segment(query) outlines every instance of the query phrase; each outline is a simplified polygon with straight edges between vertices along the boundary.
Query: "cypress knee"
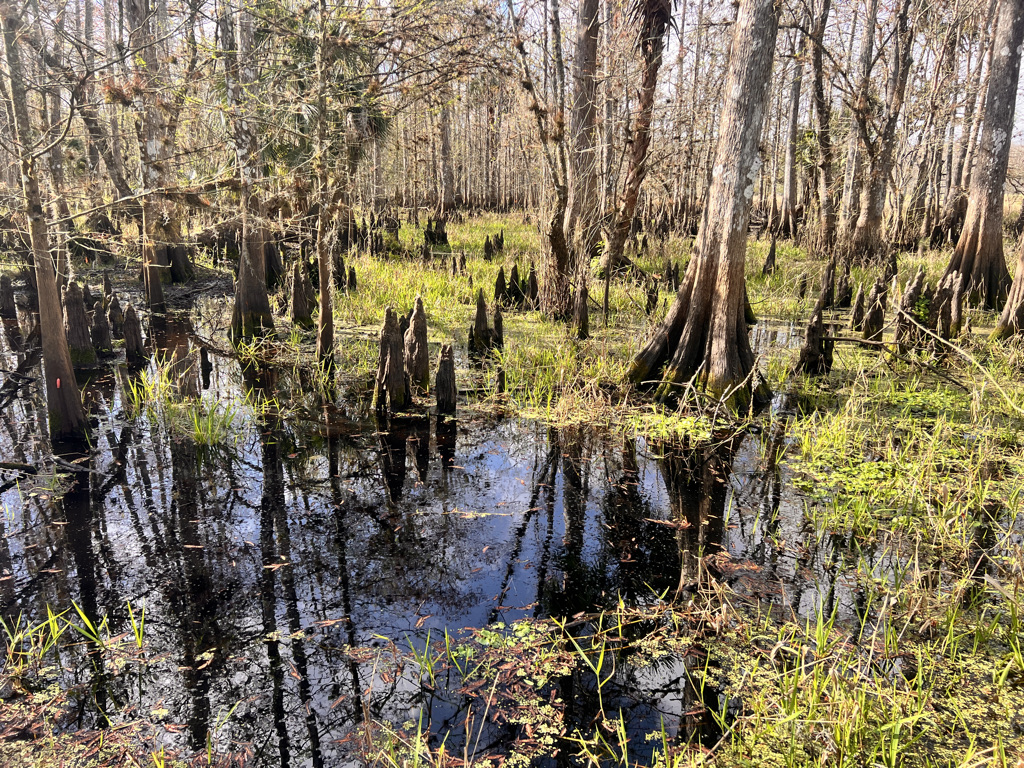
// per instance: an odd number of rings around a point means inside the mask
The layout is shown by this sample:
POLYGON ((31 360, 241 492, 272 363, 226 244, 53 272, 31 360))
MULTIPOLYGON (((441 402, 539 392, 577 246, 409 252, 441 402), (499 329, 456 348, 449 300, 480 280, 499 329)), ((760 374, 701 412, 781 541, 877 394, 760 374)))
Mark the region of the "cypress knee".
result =
POLYGON ((517 307, 522 308, 524 301, 524 294, 518 269, 518 265, 514 264, 511 269, 506 290, 506 295, 511 305, 517 307))
POLYGON ((73 366, 86 366, 95 364, 98 359, 89 334, 89 324, 85 308, 84 300, 81 288, 78 283, 73 281, 63 290, 64 316, 65 329, 67 336, 69 349, 73 366))
POLYGON ((527 297, 529 301, 531 308, 536 309, 538 304, 539 296, 539 286, 535 266, 531 261, 528 283, 527 297))
POLYGON ((357 290, 357 286, 356 273, 354 266, 349 266, 348 270, 348 274, 347 289, 349 293, 353 293, 357 290))
POLYGON ((585 340, 589 338, 589 321, 588 290, 586 285, 582 285, 579 290, 577 296, 576 305, 574 309, 573 324, 574 332, 579 340, 585 340))
POLYGON ((798 299, 804 299, 806 295, 808 284, 808 277, 806 273, 801 273, 798 279, 797 294, 798 299))
POLYGON ((112 283, 110 278, 109 271, 104 271, 103 278, 103 296, 105 304, 108 305, 113 295, 112 283))
POLYGON ((963 320, 964 279, 963 275, 958 273, 953 279, 952 288, 952 293, 950 303, 950 339, 959 337, 963 320))
POLYGON ((836 288, 834 306, 837 308, 845 309, 851 307, 852 291, 850 283, 850 274, 849 265, 846 264, 839 278, 836 288))
POLYGON ((776 234, 773 232, 769 249, 762 271, 762 276, 771 276, 776 270, 776 252, 777 248, 776 243, 776 234))
POLYGON ((427 322, 421 296, 417 296, 415 302, 409 328, 406 332, 404 338, 404 346, 405 364, 411 383, 425 394, 429 388, 429 357, 427 343, 427 322))
POLYGON ((809 321, 796 370, 812 375, 822 375, 827 373, 832 369, 833 361, 834 341, 825 338, 826 329, 823 320, 824 303, 827 296, 822 292, 809 321))
POLYGON ((486 303, 483 294, 483 289, 478 289, 477 303, 474 324, 470 333, 473 349, 477 352, 484 352, 490 345, 490 331, 487 324, 486 307, 486 303))
POLYGON ((869 341, 877 341, 881 339, 883 326, 885 307, 885 283, 883 278, 879 277, 872 288, 866 303, 867 307, 863 321, 863 339, 869 341))
POLYGON ((503 348, 503 317, 500 306, 495 305, 495 308, 493 321, 494 325, 491 337, 491 342, 493 346, 499 349, 503 348))
POLYGON ((143 341, 141 323, 134 308, 129 304, 124 310, 123 329, 125 341, 126 360, 133 365, 143 364, 147 359, 143 341))
POLYGON ((902 298, 896 320, 895 339, 900 346, 901 351, 905 351, 908 346, 912 346, 917 342, 918 330, 914 322, 918 320, 917 306, 922 296, 924 285, 924 275, 923 268, 919 268, 906 290, 902 298))
POLYGON ((865 298, 863 288, 863 284, 859 284, 857 293, 853 303, 853 307, 849 326, 851 331, 856 332, 861 331, 863 322, 865 298))
POLYGON ((313 291, 305 270, 301 268, 299 263, 295 262, 293 266, 292 281, 292 290, 290 316, 292 322, 304 328, 309 328, 313 326, 312 313, 315 303, 313 291))
POLYGON ((951 315, 950 306, 953 290, 954 275, 950 274, 941 280, 929 305, 926 327, 935 332, 941 339, 949 340, 949 335, 951 315))
POLYGON ((500 267, 496 278, 494 292, 494 300, 497 305, 504 304, 506 300, 507 294, 505 275, 503 266, 500 267))
POLYGON ((951 292, 947 292, 943 295, 943 299, 938 308, 936 314, 936 322, 935 333, 942 339, 948 341, 951 337, 951 301, 952 297, 951 292))
POLYGON ((374 396, 374 406, 378 412, 387 411, 394 413, 407 408, 411 399, 409 380, 405 372, 404 357, 404 343, 399 330, 399 321, 393 308, 387 307, 380 335, 380 347, 374 396))
POLYGON ((110 330, 106 315, 103 310, 103 305, 102 301, 96 301, 94 307, 91 334, 93 346, 98 355, 105 357, 110 356, 113 350, 110 330))
POLYGON ((14 292, 11 280, 9 276, 5 274, 0 277, 0 318, 9 319, 16 319, 17 315, 14 292))
POLYGON ((435 390, 437 401, 437 408, 438 414, 454 414, 456 410, 457 393, 453 347, 447 344, 442 346, 438 360, 438 365, 435 383, 435 390))
POLYGON ((659 285, 657 280, 651 279, 647 282, 646 295, 646 301, 645 312, 647 315, 651 315, 657 307, 659 295, 659 285))
POLYGON ((111 296, 108 309, 108 321, 110 328, 112 338, 123 338, 124 334, 123 330, 124 316, 118 299, 116 294, 111 296))
POLYGON ((831 309, 835 304, 835 275, 836 265, 834 257, 827 262, 822 278, 821 290, 822 306, 823 309, 831 309))
POLYGON ((886 288, 898 274, 898 268, 897 255, 895 250, 890 250, 888 257, 885 263, 884 278, 883 278, 886 288))

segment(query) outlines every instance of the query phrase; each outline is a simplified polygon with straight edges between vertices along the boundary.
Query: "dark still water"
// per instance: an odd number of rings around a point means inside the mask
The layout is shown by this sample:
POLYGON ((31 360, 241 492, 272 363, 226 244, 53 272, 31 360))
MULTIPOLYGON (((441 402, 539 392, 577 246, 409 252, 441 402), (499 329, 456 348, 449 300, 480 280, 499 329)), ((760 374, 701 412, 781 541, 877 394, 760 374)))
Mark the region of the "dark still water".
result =
MULTIPOLYGON (((168 430, 161 416, 131 415, 118 379, 111 374, 90 384, 96 418, 91 449, 63 479, 63 496, 29 476, 0 470, 0 611, 10 623, 20 615, 36 620, 76 604, 97 623, 106 616, 108 637, 131 631, 127 605, 145 614, 145 664, 118 662, 118 655, 84 644, 62 658, 61 682, 82 686, 78 724, 92 726, 139 716, 157 716, 175 747, 239 750, 259 765, 337 765, 354 758, 350 737, 366 716, 398 723, 420 719, 433 730, 459 738, 461 701, 425 687, 410 669, 395 675, 382 661, 392 644, 401 652, 473 628, 535 616, 568 616, 626 602, 644 602, 692 583, 703 555, 740 591, 790 606, 801 615, 837 607, 840 618, 853 616, 858 597, 852 580, 839 577, 845 543, 818 539, 804 523, 803 503, 787 485, 784 467, 763 457, 777 454, 783 435, 748 434, 711 449, 671 450, 625 434, 488 418, 438 424, 435 418, 382 426, 340 406, 316 418, 278 418, 244 405, 238 363, 213 355, 201 397, 237 408, 227 441, 208 449, 168 430)), ((679 732, 693 702, 680 662, 650 670, 621 665, 614 683, 632 733, 679 732)), ((38 441, 41 397, 30 383, 0 413, 0 442, 13 461, 44 464, 50 450, 38 441)), ((25 357, 8 339, 4 366, 14 369, 25 357)), ((172 334, 169 345, 191 343, 172 334)))

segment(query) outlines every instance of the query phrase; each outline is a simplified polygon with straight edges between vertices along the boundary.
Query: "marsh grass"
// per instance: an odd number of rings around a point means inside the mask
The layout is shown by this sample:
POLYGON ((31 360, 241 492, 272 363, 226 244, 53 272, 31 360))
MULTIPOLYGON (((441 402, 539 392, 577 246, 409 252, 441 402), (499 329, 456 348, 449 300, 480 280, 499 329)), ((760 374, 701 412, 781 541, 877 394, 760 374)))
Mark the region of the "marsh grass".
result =
POLYGON ((619 607, 567 621, 526 621, 477 631, 472 639, 414 655, 417 665, 429 664, 431 686, 457 671, 453 686, 470 694, 466 705, 467 736, 472 736, 473 711, 487 713, 499 726, 513 727, 518 736, 498 750, 453 755, 422 718, 399 727, 377 725, 364 730, 364 758, 374 766, 465 765, 499 759, 517 766, 563 753, 580 765, 743 766, 983 766, 1014 768, 1024 746, 1024 693, 1019 684, 1024 675, 1019 638, 1022 591, 1019 571, 1011 583, 993 583, 972 593, 968 582, 953 582, 936 594, 919 574, 894 587, 870 591, 871 621, 844 625, 823 604, 803 622, 768 604, 745 598, 712 579, 686 603, 658 603, 641 608, 619 607), (683 670, 676 696, 689 708, 676 725, 664 717, 643 741, 630 731, 620 685, 643 673, 669 667, 683 670), (597 704, 593 722, 574 720, 551 682, 567 675, 592 692, 597 704), (696 738, 704 722, 719 734, 709 749, 696 738))
MULTIPOLYGON (((982 331, 956 341, 960 350, 920 351, 898 356, 853 344, 838 344, 834 371, 818 379, 791 374, 795 352, 786 335, 798 338, 816 297, 823 265, 787 243, 779 243, 779 270, 767 279, 759 274, 768 243, 750 243, 748 282, 756 312, 780 332, 768 340, 762 367, 781 399, 754 426, 785 437, 765 462, 778 463, 805 503, 804 525, 819 542, 828 536, 850 544, 835 564, 860 596, 855 617, 840 620, 822 594, 803 620, 784 604, 758 601, 705 574, 700 591, 681 603, 656 595, 645 608, 618 607, 603 614, 483 629, 470 641, 446 645, 430 661, 432 680, 453 669, 463 690, 491 691, 490 714, 518 728, 518 737, 499 749, 502 759, 517 764, 565 753, 581 765, 748 766, 938 766, 1019 768, 1024 750, 1024 525, 1024 434, 1024 344, 1016 340, 993 347, 983 337, 992 315, 970 310, 971 322, 982 331), (641 740, 627 729, 627 711, 610 703, 615 682, 670 663, 683 663, 694 717, 722 734, 709 750, 680 725, 654 727, 641 740), (595 721, 566 728, 567 703, 552 695, 551 682, 567 665, 599 701, 595 721), (811 278, 806 299, 795 299, 795 285, 803 272, 811 278), (542 652, 555 657, 538 673, 533 660, 542 652), (510 668, 527 687, 500 676, 510 668), (501 649, 500 661, 487 661, 493 649, 501 649)), ((546 330, 542 318, 515 327, 520 346, 511 346, 499 357, 514 404, 549 420, 586 406, 603 415, 624 408, 612 422, 658 440, 708 439, 718 426, 692 413, 666 411, 602 386, 627 363, 632 339, 647 322, 637 312, 621 337, 603 337, 611 352, 602 367, 591 362, 586 344, 543 348, 546 330)), ((430 749, 430 724, 421 721, 366 741, 367 759, 390 765, 465 764, 456 754, 430 749)), ((889 308, 920 265, 933 283, 941 274, 949 251, 900 256, 900 279, 889 308)), ((856 269, 853 283, 872 281, 879 268, 856 269)), ((845 312, 831 317, 845 325, 845 312)))
POLYGON ((148 368, 133 375, 122 371, 120 378, 123 405, 127 416, 134 419, 142 417, 159 424, 178 439, 189 439, 199 447, 210 448, 230 442, 237 438, 239 409, 232 403, 219 401, 211 395, 196 397, 183 397, 178 393, 172 366, 159 359, 148 368))
MULTIPOLYGON (((832 536, 850 544, 834 566, 859 596, 855 617, 840 619, 820 594, 806 618, 798 618, 784 601, 757 601, 701 570, 698 590, 677 600, 653 594, 641 608, 619 604, 601 614, 490 625, 459 641, 448 635, 404 652, 393 644, 376 658, 431 694, 446 693, 466 704, 460 748, 422 714, 404 723, 377 722, 368 712, 359 741, 366 763, 389 766, 445 766, 504 761, 516 765, 569 758, 580 765, 747 766, 1015 766, 1024 752, 1024 460, 1021 413, 1024 401, 1024 344, 1016 340, 992 347, 979 335, 958 341, 965 354, 920 352, 898 357, 847 343, 837 346, 835 370, 818 380, 791 374, 795 348, 816 296, 823 265, 790 243, 779 242, 776 274, 760 276, 768 242, 751 241, 748 252, 749 297, 767 335, 761 366, 781 400, 752 423, 731 424, 785 436, 761 462, 778 464, 805 504, 802 524, 819 541, 832 536), (641 740, 629 730, 620 692, 631 674, 673 665, 682 669, 672 692, 686 691, 689 723, 710 726, 721 736, 710 746, 697 743, 696 730, 662 721, 641 740), (594 718, 578 723, 558 694, 569 677, 595 691, 599 709, 594 718), (491 749, 488 723, 498 723, 513 739, 491 749), (795 286, 804 272, 811 278, 806 298, 797 300, 795 286)), ((657 441, 706 441, 723 426, 704 414, 655 406, 621 384, 629 360, 672 298, 663 293, 653 317, 645 317, 643 287, 619 279, 612 284, 607 326, 596 300, 591 313, 591 340, 573 340, 564 326, 533 311, 505 312, 505 347, 479 368, 460 358, 459 386, 477 408, 497 407, 558 424, 581 423, 624 429, 657 441), (494 391, 498 367, 505 373, 505 393, 494 391)), ((515 218, 487 216, 448 227, 453 252, 465 251, 472 280, 411 259, 350 255, 360 283, 356 293, 335 293, 339 378, 365 390, 377 358, 377 332, 385 306, 407 312, 418 293, 426 305, 432 358, 442 342, 464 349, 477 289, 482 288, 493 312, 493 284, 500 265, 540 263, 538 229, 515 218), (507 250, 491 263, 482 259, 482 240, 504 228, 507 250)), ((283 325, 278 337, 241 348, 238 356, 250 366, 277 367, 294 386, 290 392, 255 394, 230 408, 176 397, 166 366, 157 366, 123 384, 125 409, 130 416, 151 418, 202 445, 216 445, 237 435, 236 414, 258 420, 311 410, 332 386, 311 360, 315 335, 283 325)), ((8 664, 15 672, 58 652, 63 631, 52 613, 48 625, 7 627, 8 645, 8 664)), ((922 265, 934 283, 949 252, 901 255, 901 283, 922 265)), ((660 271, 666 252, 682 264, 692 244, 681 238, 635 258, 645 269, 660 271)), ((110 641, 108 626, 81 621, 76 632, 93 631, 98 644, 110 641)), ((141 649, 144 624, 133 617, 126 642, 141 649)), ((879 268, 854 269, 854 283, 872 281, 879 268)), ((403 227, 400 241, 411 250, 418 235, 403 227)), ((972 323, 983 329, 992 316, 972 311, 972 323)))

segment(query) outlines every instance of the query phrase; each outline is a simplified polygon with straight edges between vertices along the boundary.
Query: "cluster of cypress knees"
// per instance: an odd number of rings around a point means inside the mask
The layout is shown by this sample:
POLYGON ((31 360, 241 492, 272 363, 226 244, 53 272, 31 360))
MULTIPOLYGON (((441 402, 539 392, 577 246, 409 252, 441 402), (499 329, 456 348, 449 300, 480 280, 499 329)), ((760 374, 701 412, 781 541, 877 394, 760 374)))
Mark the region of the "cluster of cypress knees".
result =
MULTIPOLYGON (((77 369, 94 367, 102 360, 115 357, 114 340, 123 340, 127 362, 131 365, 143 365, 148 358, 144 345, 141 322, 135 309, 129 304, 122 309, 120 302, 112 287, 109 274, 104 272, 102 294, 99 299, 94 298, 87 282, 80 285, 76 280, 69 281, 62 291, 64 323, 72 364, 77 369)), ((0 276, 0 318, 16 319, 18 315, 11 278, 7 274, 0 276)))
MULTIPOLYGON (((850 332, 861 334, 861 343, 868 345, 881 344, 889 292, 898 288, 898 268, 895 250, 889 254, 883 273, 877 276, 866 297, 863 284, 859 285, 854 296, 850 280, 850 265, 848 259, 843 262, 838 279, 836 273, 840 268, 835 257, 827 263, 822 278, 819 295, 810 319, 796 369, 811 374, 824 374, 832 369, 835 338, 832 334, 833 326, 825 322, 824 311, 851 308, 849 327, 850 332)), ((905 286, 894 320, 894 337, 896 349, 901 353, 927 347, 939 354, 944 343, 969 331, 969 320, 963 316, 964 290, 962 274, 949 273, 933 287, 926 281, 922 267, 905 286)), ((775 268, 774 238, 762 273, 771 274, 775 268)), ((798 280, 798 298, 805 298, 808 287, 809 277, 804 272, 798 280)))
MULTIPOLYGON (((410 312, 400 317, 392 307, 387 307, 380 335, 380 348, 374 385, 373 402, 377 412, 395 414, 407 411, 412 405, 414 391, 425 394, 429 387, 429 357, 427 349, 427 323, 422 297, 417 296, 410 312)), ((481 361, 492 349, 502 349, 504 341, 502 307, 520 309, 537 307, 539 291, 536 269, 532 263, 526 277, 521 277, 518 265, 513 265, 507 278, 502 265, 496 279, 493 319, 489 322, 487 305, 482 288, 478 289, 474 322, 468 332, 470 357, 481 361)), ((455 414, 457 396, 453 346, 445 343, 440 349, 434 386, 438 415, 455 414)), ((437 231, 444 232, 443 221, 430 219, 425 233, 425 241, 421 248, 421 260, 425 263, 432 262, 434 255, 431 246, 437 244, 437 231)), ((452 275, 467 274, 466 253, 442 253, 439 261, 446 272, 450 266, 452 275)), ((493 238, 486 236, 484 247, 485 258, 490 260, 504 248, 504 235, 502 231, 493 238)), ((503 372, 499 369, 497 375, 498 392, 504 391, 503 372)))

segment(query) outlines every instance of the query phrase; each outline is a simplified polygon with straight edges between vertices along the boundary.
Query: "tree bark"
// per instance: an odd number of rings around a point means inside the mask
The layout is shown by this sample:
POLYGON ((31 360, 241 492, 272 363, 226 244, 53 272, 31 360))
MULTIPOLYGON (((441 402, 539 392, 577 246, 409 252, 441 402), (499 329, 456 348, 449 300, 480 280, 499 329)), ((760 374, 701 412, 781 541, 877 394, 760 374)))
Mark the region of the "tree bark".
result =
MULTIPOLYGON (((965 223, 953 255, 944 276, 959 272, 963 277, 964 291, 974 301, 989 309, 999 309, 1006 296, 1009 277, 1003 253, 1003 218, 1004 188, 1014 126, 1014 115, 1020 68, 1022 42, 1024 38, 1024 0, 1000 0, 997 12, 993 51, 988 88, 984 108, 984 122, 975 165, 971 173, 969 198, 965 223)), ((1017 307, 1012 307, 1004 312, 994 332, 996 336, 1005 335, 1017 307)), ((1016 282, 1024 281, 1024 274, 1017 273, 1016 282)))
POLYGON ((796 159, 799 130, 800 103, 803 77, 803 57, 806 44, 802 41, 798 49, 795 40, 792 47, 792 57, 794 61, 794 72, 790 92, 790 96, 783 176, 783 189, 781 211, 780 234, 784 237, 797 237, 797 178, 796 159))
MULTIPOLYGON (((134 62, 134 74, 141 85, 135 92, 136 130, 141 167, 143 231, 142 235, 143 273, 148 305, 151 311, 161 313, 165 310, 162 283, 172 281, 170 251, 182 242, 180 212, 177 205, 160 191, 170 187, 170 173, 176 151, 177 128, 186 90, 181 88, 171 97, 172 87, 167 75, 167 65, 171 59, 167 44, 166 14, 152 7, 150 0, 125 0, 125 15, 132 31, 130 37, 130 61, 134 62)), ((182 78, 187 82, 193 72, 197 56, 193 26, 199 11, 194 8, 189 11, 187 38, 187 60, 182 78)), ((186 275, 178 275, 178 279, 185 279, 186 275)))
MULTIPOLYGON (((847 153, 844 174, 844 179, 839 221, 839 228, 845 238, 851 233, 859 212, 856 189, 860 174, 859 130, 855 119, 851 113, 851 126, 847 142, 847 153)), ((877 0, 867 0, 867 19, 865 23, 859 60, 861 71, 860 89, 864 90, 869 82, 872 59, 875 26, 877 19, 877 0)), ((850 27, 850 37, 847 58, 851 60, 855 41, 857 21, 855 7, 853 20, 850 27)))
POLYGON ((590 257, 596 247, 598 235, 598 191, 597 168, 598 159, 596 126, 597 110, 596 96, 599 19, 599 0, 581 0, 578 17, 575 68, 575 85, 571 122, 572 150, 570 154, 568 196, 565 231, 582 261, 590 257))
POLYGON ((817 123, 816 139, 818 147, 818 169, 819 225, 818 242, 821 249, 826 255, 830 255, 836 239, 836 216, 832 190, 832 174, 833 152, 831 132, 831 106, 825 92, 823 59, 825 31, 830 11, 830 0, 823 0, 814 22, 812 63, 815 112, 817 123))
POLYGON ((711 187, 696 245, 682 285, 664 322, 632 362, 628 376, 633 383, 645 383, 668 361, 658 395, 670 396, 691 379, 712 396, 722 398, 739 411, 752 401, 764 402, 769 395, 766 384, 755 381, 754 360, 745 319, 745 252, 750 209, 759 164, 758 151, 778 28, 778 11, 773 0, 742 0, 735 23, 711 187))
POLYGON ((439 114, 440 162, 440 214, 443 219, 455 209, 455 186, 451 144, 450 111, 449 102, 451 98, 450 92, 446 90, 442 93, 444 100, 439 114))
POLYGON ((624 248, 635 214, 640 188, 647 173, 647 156, 651 140, 653 115, 659 73, 662 61, 666 32, 671 15, 671 8, 667 0, 642 0, 641 24, 638 45, 643 61, 636 119, 632 134, 627 173, 613 222, 607 237, 605 251, 602 261, 602 270, 617 270, 624 258, 624 248))
POLYGON ((28 221, 39 307, 39 318, 50 433, 54 439, 83 437, 86 430, 86 419, 74 373, 64 326, 54 267, 49 251, 47 228, 39 186, 34 148, 35 138, 28 114, 26 85, 21 60, 18 40, 22 27, 17 11, 10 3, 3 0, 0 4, 0 20, 3 26, 4 45, 17 148, 20 164, 24 208, 28 221))
MULTIPOLYGON (((902 0, 897 16, 894 38, 893 65, 888 82, 880 119, 880 129, 873 139, 869 135, 868 124, 876 108, 869 99, 866 85, 863 86, 854 112, 868 163, 861 184, 858 219, 850 242, 851 253, 862 262, 872 261, 882 253, 883 216, 887 189, 894 158, 896 130, 904 100, 912 62, 914 29, 909 17, 914 0, 902 0)), ((866 35, 874 29, 870 22, 866 28, 866 35)))
POLYGON ((235 159, 240 182, 241 225, 239 248, 239 265, 231 327, 231 338, 236 341, 274 331, 274 323, 267 293, 266 265, 261 206, 253 190, 259 174, 259 155, 250 106, 257 80, 252 14, 243 1, 237 12, 237 21, 231 18, 236 9, 228 8, 221 20, 221 40, 230 49, 225 51, 225 78, 229 104, 231 108, 235 159))

